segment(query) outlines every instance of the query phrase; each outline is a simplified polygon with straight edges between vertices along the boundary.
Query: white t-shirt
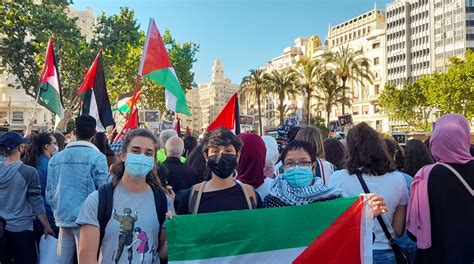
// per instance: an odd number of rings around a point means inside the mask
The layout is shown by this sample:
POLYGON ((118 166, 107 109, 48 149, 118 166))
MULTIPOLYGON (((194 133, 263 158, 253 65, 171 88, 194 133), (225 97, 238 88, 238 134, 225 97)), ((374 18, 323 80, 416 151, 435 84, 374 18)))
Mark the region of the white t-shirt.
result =
MULTIPOLYGON (((371 193, 378 194, 384 198, 388 211, 382 215, 389 230, 392 236, 395 237, 395 235, 391 225, 395 209, 399 206, 406 206, 408 203, 408 192, 405 181, 404 176, 398 172, 391 172, 381 176, 376 176, 362 175, 371 193)), ((328 186, 341 188, 343 191, 343 197, 352 196, 364 193, 364 191, 356 175, 350 175, 346 169, 334 172, 332 176, 330 177, 328 186)), ((374 229, 375 239, 373 249, 376 250, 391 249, 390 245, 377 220, 378 219, 374 219, 374 229)))
MULTIPOLYGON (((113 212, 105 230, 104 238, 100 250, 99 263, 127 263, 139 264, 137 263, 155 264, 160 263, 157 249, 159 245, 158 236, 160 225, 158 221, 155 205, 154 195, 151 189, 147 192, 141 193, 131 193, 127 191, 125 187, 120 184, 115 187, 113 198, 113 212)), ((96 191, 89 195, 84 203, 82 208, 76 221, 77 225, 93 225, 99 227, 99 223, 97 218, 98 206, 98 192, 96 191)))

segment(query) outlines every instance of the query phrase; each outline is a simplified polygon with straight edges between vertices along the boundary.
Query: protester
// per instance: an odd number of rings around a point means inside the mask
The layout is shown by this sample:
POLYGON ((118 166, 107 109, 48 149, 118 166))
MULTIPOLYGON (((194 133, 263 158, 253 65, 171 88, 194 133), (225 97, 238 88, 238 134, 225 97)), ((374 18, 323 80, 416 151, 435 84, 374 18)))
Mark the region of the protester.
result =
POLYGON ((56 140, 58 148, 58 152, 64 150, 66 143, 66 139, 63 134, 59 133, 53 133, 52 135, 56 140))
MULTIPOLYGON (((337 171, 332 175, 329 181, 329 186, 332 187, 340 188, 344 191, 343 196, 350 196, 357 195, 364 192, 362 184, 359 180, 357 175, 361 175, 363 180, 367 185, 370 192, 383 196, 389 210, 382 216, 392 237, 399 237, 403 235, 405 228, 405 224, 406 206, 408 202, 408 193, 404 178, 401 174, 395 171, 395 165, 388 153, 387 146, 381 136, 375 130, 365 123, 361 123, 350 129, 347 136, 348 158, 346 165, 346 169, 337 171)), ((373 246, 373 255, 374 263, 385 261, 382 263, 396 263, 394 253, 378 221, 374 220, 374 226, 373 230, 375 238, 373 246)))
POLYGON ((127 134, 124 141, 123 150, 120 155, 120 161, 113 166, 113 178, 110 184, 113 194, 111 201, 113 210, 109 219, 105 219, 106 227, 104 231, 102 243, 100 243, 100 218, 99 214, 100 194, 101 190, 95 191, 87 197, 77 219, 77 223, 80 227, 79 258, 79 263, 97 263, 97 253, 100 249, 99 263, 150 263, 159 263, 158 257, 165 262, 167 258, 167 251, 166 232, 162 225, 165 218, 166 206, 166 197, 154 170, 156 147, 156 139, 152 133, 143 129, 135 129, 127 134))
POLYGON ((338 140, 334 138, 328 138, 323 141, 324 148, 325 158, 327 161, 335 166, 335 170, 343 169, 344 167, 344 159, 346 155, 346 149, 344 145, 338 140))
POLYGON ((315 164, 314 176, 321 178, 324 184, 328 183, 329 178, 336 169, 333 164, 325 160, 324 161, 325 156, 323 143, 321 134, 318 128, 308 126, 300 129, 297 134, 295 139, 304 141, 309 142, 316 153, 316 157, 315 164))
MULTIPOLYGON (((166 159, 167 158, 165 150, 165 146, 168 139, 172 137, 178 137, 176 130, 172 129, 168 129, 161 131, 159 137, 159 142, 161 147, 157 152, 157 160, 159 164, 163 163, 166 159)), ((186 162, 186 158, 182 157, 180 157, 181 162, 184 163, 186 162)))
POLYGON ((387 147, 387 151, 391 160, 394 162, 396 171, 402 175, 404 177, 405 181, 408 191, 408 193, 410 193, 410 189, 413 178, 413 177, 403 172, 401 172, 401 169, 403 169, 405 156, 404 151, 400 145, 394 140, 386 138, 384 138, 385 143, 387 147))
MULTIPOLYGON (((48 176, 47 170, 49 161, 52 156, 57 153, 59 148, 56 141, 55 137, 48 133, 39 133, 33 137, 31 148, 23 160, 24 163, 31 166, 36 168, 39 176, 41 187, 41 193, 45 208, 48 221, 55 234, 58 234, 59 229, 56 226, 52 210, 50 206, 46 201, 46 196, 45 196, 47 180, 48 176)), ((40 222, 36 220, 34 224, 35 224, 35 230, 37 242, 39 242, 39 239, 43 233, 42 226, 40 222)))
POLYGON ((184 139, 184 146, 183 157, 187 158, 191 152, 198 144, 196 138, 195 138, 192 136, 186 136, 184 139))
POLYGON ((415 139, 408 141, 405 146, 405 157, 404 166, 402 172, 406 173, 412 177, 414 177, 416 173, 425 165, 433 164, 434 162, 433 158, 430 151, 422 141, 415 139))
POLYGON ((300 140, 294 140, 288 144, 281 154, 281 158, 283 162, 284 173, 275 178, 275 182, 271 188, 270 193, 264 199, 264 203, 265 207, 276 207, 300 205, 308 204, 314 202, 334 199, 340 197, 342 192, 336 188, 330 188, 324 185, 320 177, 314 177, 315 164, 317 160, 315 149, 308 142, 300 140))
POLYGON ((197 183, 201 182, 198 177, 196 171, 188 165, 181 162, 180 158, 184 148, 184 144, 182 139, 178 137, 172 137, 167 140, 165 147, 167 158, 158 168, 158 175, 164 187, 171 186, 176 193, 182 190, 187 189, 197 183))
POLYGON ((51 205, 57 225, 60 228, 58 244, 58 254, 61 263, 72 263, 79 239, 79 228, 76 222, 79 211, 83 203, 89 194, 98 189, 102 184, 106 183, 109 176, 106 158, 97 148, 95 145, 90 142, 95 133, 96 121, 92 116, 80 116, 76 118, 76 134, 77 140, 68 144, 64 150, 53 156, 50 160, 48 168, 48 177, 46 191, 47 202, 51 205))
POLYGON ((219 128, 210 133, 208 140, 203 146, 203 154, 207 161, 207 165, 212 172, 212 176, 211 180, 195 185, 187 190, 184 190, 177 194, 175 202, 175 207, 177 214, 206 213, 223 211, 259 208, 263 207, 260 196, 254 190, 252 186, 235 181, 232 177, 237 166, 243 144, 240 138, 227 129, 219 128))
POLYGON ((268 177, 269 178, 274 178, 277 171, 275 168, 279 158, 278 144, 274 137, 268 136, 262 136, 262 138, 265 144, 266 150, 265 166, 264 171, 264 176, 268 177))
POLYGON ((243 183, 248 184, 254 187, 261 197, 265 197, 269 193, 273 180, 270 178, 265 177, 264 173, 266 154, 266 149, 265 144, 262 138, 256 134, 250 133, 242 133, 237 136, 243 141, 243 146, 240 154, 239 163, 237 167, 237 175, 236 179, 243 183))
POLYGON ((449 114, 441 117, 436 121, 436 126, 432 132, 429 144, 432 155, 438 163, 425 166, 417 172, 412 184, 412 194, 408 210, 407 228, 416 238, 418 249, 416 263, 471 263, 474 259, 474 204, 473 200, 474 192, 474 158, 469 154, 470 142, 470 130, 468 121, 464 116, 457 114, 449 114))
POLYGON ((98 150, 106 156, 107 162, 108 167, 109 167, 114 163, 115 159, 115 154, 111 148, 108 142, 107 135, 103 132, 97 132, 94 137, 93 136, 92 142, 98 149, 98 150))
POLYGON ((8 132, 0 137, 0 146, 6 154, 7 158, 4 162, 0 163, 0 216, 6 223, 5 230, 0 242, 0 263, 11 263, 12 258, 15 263, 37 263, 37 249, 33 229, 33 222, 36 215, 43 225, 45 235, 54 235, 54 231, 50 227, 45 211, 43 200, 41 197, 41 186, 39 177, 36 169, 23 163, 20 159, 21 154, 25 151, 25 146, 26 140, 15 132, 8 132))
POLYGON ((110 145, 111 150, 114 152, 116 158, 117 157, 119 156, 121 151, 123 147, 124 142, 123 140, 123 136, 121 137, 112 143, 110 145))
POLYGON ((208 139, 207 135, 201 139, 201 140, 197 147, 193 149, 189 155, 188 155, 186 163, 187 164, 196 171, 199 181, 200 182, 204 181, 208 181, 211 179, 212 175, 211 171, 208 166, 207 168, 206 160, 204 157, 203 152, 202 145, 206 143, 208 139))

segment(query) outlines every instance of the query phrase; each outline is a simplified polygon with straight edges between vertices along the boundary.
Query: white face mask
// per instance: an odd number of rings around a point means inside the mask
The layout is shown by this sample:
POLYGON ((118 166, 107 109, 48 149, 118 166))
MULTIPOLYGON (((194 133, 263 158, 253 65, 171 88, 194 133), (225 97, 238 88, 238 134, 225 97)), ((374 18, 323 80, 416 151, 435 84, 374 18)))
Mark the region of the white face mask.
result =
POLYGON ((59 147, 56 145, 52 146, 54 147, 54 152, 53 150, 52 154, 57 154, 55 153, 59 152, 59 147))

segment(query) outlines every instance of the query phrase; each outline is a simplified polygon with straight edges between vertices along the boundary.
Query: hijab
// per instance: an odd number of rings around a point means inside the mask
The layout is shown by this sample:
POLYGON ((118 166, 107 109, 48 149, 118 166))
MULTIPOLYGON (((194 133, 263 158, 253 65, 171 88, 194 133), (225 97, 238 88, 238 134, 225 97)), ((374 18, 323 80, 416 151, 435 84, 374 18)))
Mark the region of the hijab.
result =
MULTIPOLYGON (((430 137, 430 142, 429 146, 434 159, 438 162, 460 164, 465 164, 474 159, 470 154, 470 130, 468 121, 464 116, 457 114, 449 114, 441 117, 436 121, 434 129, 430 137)), ((435 164, 425 166, 417 172, 413 180, 411 188, 412 194, 408 208, 407 215, 407 229, 417 237, 417 246, 421 249, 426 249, 431 247, 431 230, 430 207, 428 195, 428 180, 432 169, 437 165, 435 164)))
POLYGON ((273 177, 275 168, 275 164, 278 162, 279 154, 277 141, 273 137, 269 136, 262 136, 262 140, 264 141, 266 149, 266 155, 265 162, 264 175, 267 177, 273 177))
POLYGON ((244 144, 240 154, 239 163, 237 169, 238 175, 236 179, 244 183, 251 185, 255 188, 260 187, 263 183, 265 178, 264 173, 265 162, 266 152, 265 144, 261 137, 256 134, 248 133, 242 133, 237 136, 242 140, 244 144))

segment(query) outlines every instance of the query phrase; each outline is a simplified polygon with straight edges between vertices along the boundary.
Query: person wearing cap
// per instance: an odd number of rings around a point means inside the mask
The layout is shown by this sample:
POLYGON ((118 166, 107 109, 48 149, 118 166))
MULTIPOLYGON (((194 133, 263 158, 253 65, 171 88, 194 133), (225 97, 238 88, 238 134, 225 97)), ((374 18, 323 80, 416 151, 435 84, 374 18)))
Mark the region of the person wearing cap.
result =
POLYGON ((0 263, 9 263, 13 257, 15 263, 37 263, 37 251, 33 227, 33 222, 36 215, 43 225, 45 235, 55 235, 50 226, 46 215, 41 192, 40 180, 36 169, 23 163, 20 159, 25 150, 25 145, 29 139, 23 138, 15 132, 8 132, 0 137, 0 148, 5 152, 7 159, 0 164, 0 217, 4 218, 6 223, 4 235, 0 244, 0 263))
POLYGON ((68 144, 64 150, 52 156, 48 165, 48 175, 46 187, 46 197, 47 201, 51 206, 56 223, 59 228, 58 243, 58 249, 59 263, 73 263, 75 253, 77 249, 79 240, 80 232, 79 227, 76 223, 79 212, 88 195, 96 190, 102 185, 106 183, 109 177, 108 168, 106 158, 91 141, 96 131, 96 121, 93 116, 86 115, 75 118, 76 128, 75 132, 77 140, 68 144))

